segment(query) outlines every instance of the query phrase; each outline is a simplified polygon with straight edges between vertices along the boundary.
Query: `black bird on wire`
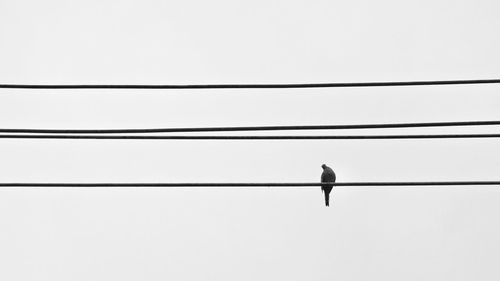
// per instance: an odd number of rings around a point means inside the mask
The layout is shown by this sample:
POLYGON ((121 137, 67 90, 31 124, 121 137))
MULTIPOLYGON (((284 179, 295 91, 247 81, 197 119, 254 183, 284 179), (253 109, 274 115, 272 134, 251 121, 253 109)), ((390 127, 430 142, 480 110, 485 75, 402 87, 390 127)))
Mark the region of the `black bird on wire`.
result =
MULTIPOLYGON (((323 168, 323 172, 321 176, 321 182, 335 182, 336 178, 336 176, 333 170, 325 164, 323 164, 322 167, 323 168)), ((324 194, 326 207, 327 206, 329 206, 329 197, 331 190, 332 192, 333 185, 331 184, 325 184, 327 185, 322 185, 322 187, 321 188, 324 194)))

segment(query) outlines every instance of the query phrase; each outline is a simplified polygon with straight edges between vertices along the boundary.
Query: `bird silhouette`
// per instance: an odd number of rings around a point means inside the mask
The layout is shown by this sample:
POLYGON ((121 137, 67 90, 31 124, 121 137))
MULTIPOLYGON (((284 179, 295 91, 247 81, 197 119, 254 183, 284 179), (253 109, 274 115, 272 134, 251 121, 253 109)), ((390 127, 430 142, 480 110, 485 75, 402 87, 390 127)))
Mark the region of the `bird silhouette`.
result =
MULTIPOLYGON (((323 172, 321 176, 321 182, 335 182, 336 178, 336 176, 333 170, 325 164, 322 165, 323 171, 323 172)), ((329 206, 329 196, 333 186, 332 184, 326 184, 321 186, 321 188, 324 194, 326 207, 327 206, 329 206)))

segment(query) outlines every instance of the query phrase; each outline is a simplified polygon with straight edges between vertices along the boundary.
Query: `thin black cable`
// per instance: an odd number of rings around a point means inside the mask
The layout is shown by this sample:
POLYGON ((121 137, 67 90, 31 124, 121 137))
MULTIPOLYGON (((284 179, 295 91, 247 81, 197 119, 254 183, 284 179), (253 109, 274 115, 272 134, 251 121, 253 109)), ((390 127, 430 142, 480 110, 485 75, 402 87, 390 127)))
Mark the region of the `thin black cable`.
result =
POLYGON ((312 187, 321 186, 327 184, 331 184, 337 187, 374 187, 417 186, 485 186, 500 185, 500 181, 427 181, 425 182, 355 182, 323 183, 313 182, 299 183, 295 182, 291 183, 0 183, 0 187, 152 187, 150 188, 157 187, 207 187, 312 187))
POLYGON ((336 139, 340 140, 357 139, 447 139, 470 138, 500 138, 500 134, 434 134, 432 135, 331 135, 309 136, 143 136, 125 135, 119 136, 85 135, 0 135, 0 139, 87 139, 128 140, 332 140, 336 139))
POLYGON ((180 128, 160 128, 138 129, 14 129, 10 129, 0 128, 0 133, 39 133, 62 134, 97 134, 150 133, 190 132, 220 132, 243 131, 274 131, 297 130, 330 130, 353 129, 370 129, 393 128, 437 127, 468 126, 483 126, 500 125, 500 121, 464 121, 462 122, 439 122, 417 123, 400 123, 378 124, 363 124, 341 125, 314 125, 292 126, 258 126, 236 127, 202 127, 180 128))
POLYGON ((446 85, 482 84, 487 84, 500 83, 500 79, 476 79, 474 80, 446 80, 424 81, 411 81, 389 82, 366 82, 344 83, 304 83, 270 84, 202 84, 180 85, 153 85, 149 84, 139 85, 135 84, 121 85, 102 84, 104 85, 74 84, 68 85, 58 84, 45 85, 37 84, 0 84, 0 88, 17 89, 265 89, 288 88, 327 88, 350 87, 371 87, 404 86, 446 85))

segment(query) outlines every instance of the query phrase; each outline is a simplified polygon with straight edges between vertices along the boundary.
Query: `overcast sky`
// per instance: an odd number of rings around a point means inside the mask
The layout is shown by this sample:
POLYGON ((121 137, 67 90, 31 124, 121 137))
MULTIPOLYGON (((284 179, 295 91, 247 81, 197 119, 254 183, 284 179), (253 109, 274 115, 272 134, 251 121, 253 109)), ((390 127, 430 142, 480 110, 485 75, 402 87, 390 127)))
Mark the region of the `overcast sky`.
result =
MULTIPOLYGON (((256 189, 0 189, 0 280, 286 280, 498 280, 500 251, 500 191, 493 187, 387 188, 334 188, 330 208, 324 207, 320 188, 256 189)), ((122 84, 289 83, 392 81, 500 78, 500 5, 498 1, 424 0, 416 1, 216 0, 210 1, 0 0, 0 83, 51 84, 122 84)), ((4 140, 0 140, 0 182, 319 182, 323 162, 334 168, 339 182, 362 181, 499 180, 500 152, 497 139, 473 140, 232 141, 4 140)), ((330 89, 220 90, 0 90, 0 128, 138 128, 206 126, 297 125, 482 120, 500 120, 500 85, 464 85, 454 86, 330 89)), ((498 132, 499 127, 474 130, 465 128, 384 130, 378 133, 498 132)), ((369 133, 361 130, 340 133, 369 133)))

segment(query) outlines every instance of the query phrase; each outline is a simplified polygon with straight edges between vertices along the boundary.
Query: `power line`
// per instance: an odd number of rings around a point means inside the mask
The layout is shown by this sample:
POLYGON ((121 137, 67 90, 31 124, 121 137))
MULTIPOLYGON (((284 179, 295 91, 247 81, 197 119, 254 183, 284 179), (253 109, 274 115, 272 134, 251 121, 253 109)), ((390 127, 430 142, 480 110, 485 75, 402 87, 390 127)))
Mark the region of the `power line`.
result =
POLYGON ((423 182, 344 182, 336 183, 332 182, 326 183, 311 182, 301 183, 294 182, 290 183, 0 183, 0 187, 148 187, 152 188, 169 187, 173 188, 178 187, 315 187, 327 184, 332 184, 337 187, 371 187, 422 186, 487 186, 500 185, 500 181, 425 181, 423 182))
POLYGON ((436 127, 467 126, 483 126, 500 125, 500 121, 465 121, 461 122, 439 122, 417 123, 400 123, 378 124, 363 124, 341 125, 315 125, 293 126, 258 126, 236 127, 199 127, 177 128, 160 128, 138 129, 10 129, 0 128, 0 133, 39 133, 62 134, 111 134, 134 133, 158 133, 181 132, 212 132, 251 131, 306 130, 330 130, 353 129, 369 129, 394 128, 436 127))
POLYGON ((131 135, 113 136, 91 135, 0 135, 0 139, 88 139, 127 140, 333 140, 376 139, 436 139, 491 138, 500 138, 500 134, 432 134, 430 135, 326 135, 304 136, 247 136, 184 136, 139 136, 131 135))
POLYGON ((165 84, 161 85, 143 84, 144 85, 130 84, 115 85, 109 84, 94 85, 88 84, 53 84, 49 85, 37 84, 0 84, 0 88, 17 89, 265 89, 288 88, 328 88, 351 87, 376 87, 399 86, 414 86, 437 85, 453 85, 476 84, 495 84, 500 83, 500 79, 476 79, 474 80, 445 80, 423 81, 376 82, 333 83, 297 83, 275 84, 197 84, 185 85, 165 84))

